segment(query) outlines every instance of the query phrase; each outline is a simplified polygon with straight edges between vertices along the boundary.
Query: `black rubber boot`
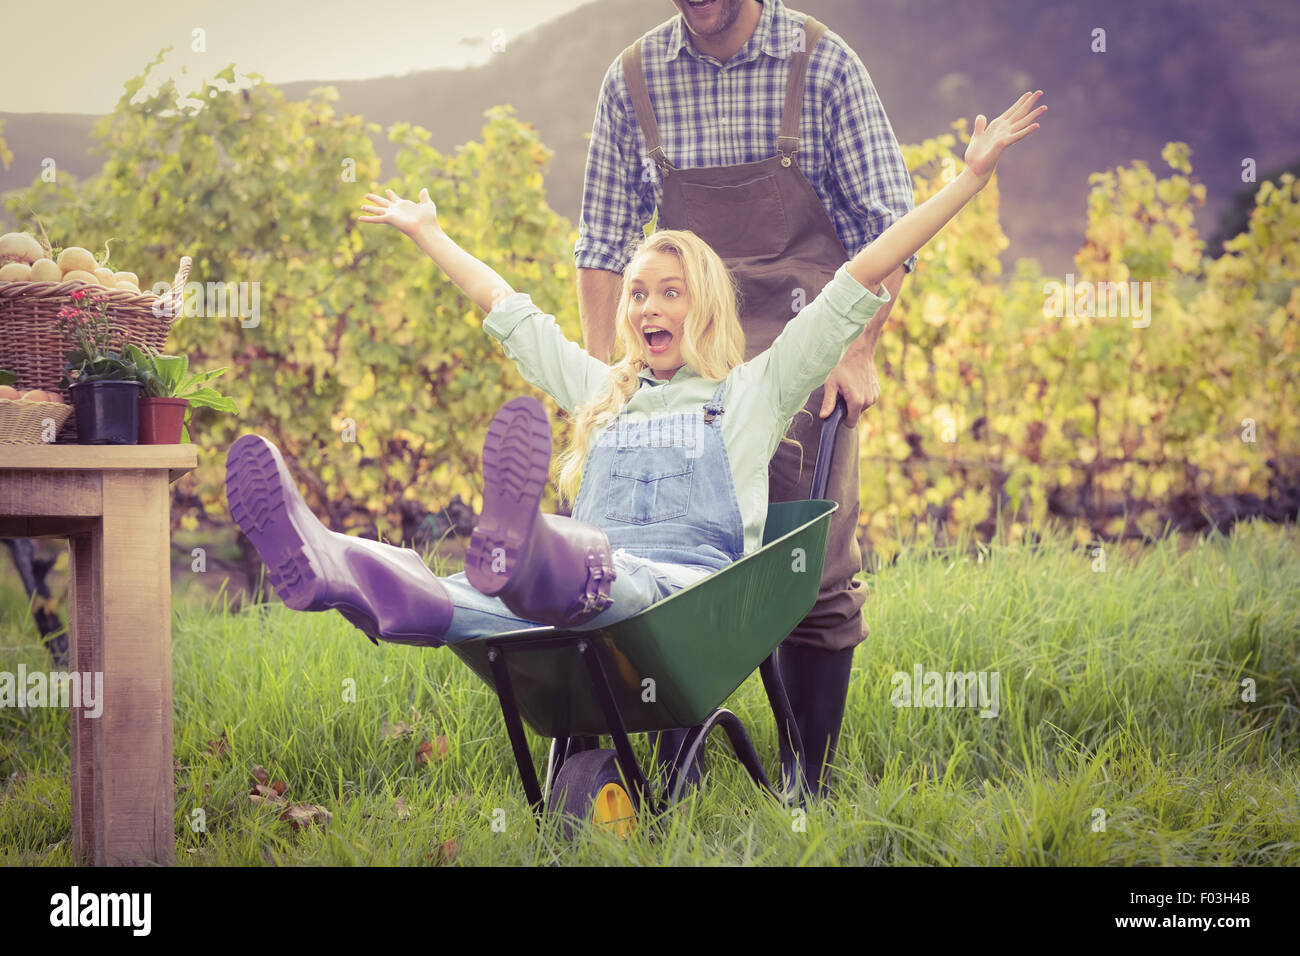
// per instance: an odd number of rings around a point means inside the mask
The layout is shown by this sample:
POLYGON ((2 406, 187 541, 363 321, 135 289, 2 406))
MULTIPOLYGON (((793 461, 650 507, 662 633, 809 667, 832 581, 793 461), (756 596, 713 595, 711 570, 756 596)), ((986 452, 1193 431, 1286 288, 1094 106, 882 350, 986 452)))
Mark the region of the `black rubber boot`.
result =
POLYGON ((807 790, 819 797, 831 796, 831 771, 844 713, 854 648, 836 651, 782 644, 778 654, 779 670, 804 747, 804 756, 807 790))

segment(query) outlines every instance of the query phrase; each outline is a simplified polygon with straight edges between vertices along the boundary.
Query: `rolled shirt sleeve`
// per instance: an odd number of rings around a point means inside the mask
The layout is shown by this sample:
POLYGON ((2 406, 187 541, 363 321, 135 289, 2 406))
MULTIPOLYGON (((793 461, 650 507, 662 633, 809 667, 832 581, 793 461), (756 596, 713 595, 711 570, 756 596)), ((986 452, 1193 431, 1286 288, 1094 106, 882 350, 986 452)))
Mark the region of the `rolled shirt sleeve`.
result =
POLYGON ((501 343, 507 356, 514 361, 525 379, 550 395, 568 414, 574 414, 577 408, 608 387, 609 366, 595 358, 565 336, 553 316, 542 312, 527 293, 517 292, 500 300, 484 319, 483 330, 501 343))
POLYGON ((638 158, 636 132, 622 102, 621 59, 615 59, 603 81, 590 138, 585 174, 578 238, 575 247, 575 263, 578 268, 603 269, 621 274, 631 256, 631 248, 642 234, 641 224, 650 220, 654 212, 645 208, 645 197, 641 189, 642 164, 638 158))
POLYGON ((749 375, 761 376, 780 428, 775 443, 793 418, 805 405, 810 394, 823 384, 852 341, 857 338, 877 311, 891 299, 882 282, 880 295, 870 292, 847 271, 847 264, 841 266, 816 298, 791 319, 770 347, 746 364, 752 367, 749 375))

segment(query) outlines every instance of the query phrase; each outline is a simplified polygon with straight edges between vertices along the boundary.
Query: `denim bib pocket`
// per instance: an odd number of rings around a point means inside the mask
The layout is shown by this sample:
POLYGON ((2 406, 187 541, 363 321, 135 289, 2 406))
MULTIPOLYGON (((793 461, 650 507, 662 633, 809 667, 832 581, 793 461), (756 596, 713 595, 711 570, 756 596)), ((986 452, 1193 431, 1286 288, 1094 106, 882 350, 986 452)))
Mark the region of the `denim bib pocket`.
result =
POLYGON ((640 447, 615 449, 609 477, 606 518, 632 524, 652 524, 685 515, 689 509, 695 460, 688 454, 689 448, 679 447, 640 447))

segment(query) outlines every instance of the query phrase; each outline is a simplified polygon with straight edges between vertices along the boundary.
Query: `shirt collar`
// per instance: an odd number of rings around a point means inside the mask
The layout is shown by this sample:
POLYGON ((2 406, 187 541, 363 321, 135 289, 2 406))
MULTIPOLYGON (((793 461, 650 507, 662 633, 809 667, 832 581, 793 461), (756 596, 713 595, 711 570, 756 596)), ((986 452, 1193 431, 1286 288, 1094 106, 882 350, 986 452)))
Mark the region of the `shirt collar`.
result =
MULTIPOLYGON (((777 59, 788 60, 796 40, 798 22, 788 15, 781 0, 760 0, 763 10, 753 34, 729 62, 740 63, 755 59, 760 51, 777 59)), ((664 61, 669 63, 685 48, 699 60, 704 56, 689 41, 682 16, 679 12, 673 19, 664 61)))
POLYGON ((700 377, 688 365, 684 365, 675 373, 672 379, 665 380, 657 377, 652 369, 648 368, 641 369, 638 373, 638 378, 647 381, 653 385, 662 385, 692 377, 700 377))

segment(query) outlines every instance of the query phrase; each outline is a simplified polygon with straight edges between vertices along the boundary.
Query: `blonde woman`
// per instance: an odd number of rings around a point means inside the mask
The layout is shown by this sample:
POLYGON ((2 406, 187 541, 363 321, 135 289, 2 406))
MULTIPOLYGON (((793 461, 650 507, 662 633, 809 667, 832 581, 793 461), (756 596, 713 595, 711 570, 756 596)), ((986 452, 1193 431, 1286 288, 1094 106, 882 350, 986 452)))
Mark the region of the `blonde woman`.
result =
POLYGON ((432 645, 539 624, 594 629, 628 617, 760 547, 767 509, 767 465, 792 419, 888 296, 881 281, 920 248, 987 183, 1003 150, 1038 129, 1040 91, 1026 94, 990 124, 978 116, 959 177, 895 223, 850 261, 787 326, 771 347, 746 363, 732 280, 719 256, 692 232, 664 230, 645 238, 624 272, 617 315, 621 360, 607 366, 564 337, 553 320, 486 265, 459 248, 443 230, 426 188, 417 201, 368 194, 361 222, 389 224, 411 238, 463 292, 488 313, 483 325, 531 382, 548 393, 576 420, 572 441, 557 463, 559 487, 577 493, 572 518, 540 513, 540 501, 551 467, 551 428, 540 401, 514 398, 493 417, 484 446, 484 506, 461 574, 438 579, 415 552, 328 531, 306 508, 275 446, 255 434, 240 437, 228 454, 227 488, 232 514, 266 561, 273 583, 287 605, 298 610, 337 609, 373 639, 432 645))

